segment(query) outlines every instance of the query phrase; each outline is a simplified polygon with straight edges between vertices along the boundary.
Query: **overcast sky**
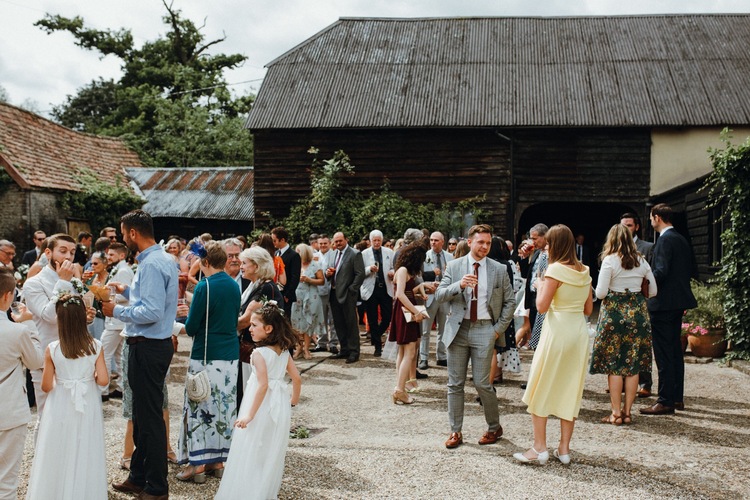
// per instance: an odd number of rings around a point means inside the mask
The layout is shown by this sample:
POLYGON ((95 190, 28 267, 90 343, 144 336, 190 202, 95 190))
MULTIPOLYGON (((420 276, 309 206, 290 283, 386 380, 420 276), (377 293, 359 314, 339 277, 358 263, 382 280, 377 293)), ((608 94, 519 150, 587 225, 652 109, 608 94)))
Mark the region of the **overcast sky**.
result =
MULTIPOLYGON (((411 17, 616 15, 683 13, 727 13, 750 12, 750 0, 442 0, 173 0, 173 6, 198 25, 205 23, 203 31, 209 41, 226 35, 226 41, 214 47, 214 53, 239 53, 248 57, 243 67, 225 74, 235 93, 258 92, 267 63, 342 17, 411 17)), ((137 46, 168 31, 161 18, 166 12, 161 0, 0 0, 0 85, 6 90, 10 103, 18 105, 30 100, 46 116, 53 105, 63 104, 66 96, 98 77, 119 79, 121 61, 111 56, 100 60, 99 54, 76 47, 72 35, 61 32, 48 35, 33 24, 47 13, 68 17, 81 16, 87 27, 103 30, 126 28, 131 30, 137 46)))

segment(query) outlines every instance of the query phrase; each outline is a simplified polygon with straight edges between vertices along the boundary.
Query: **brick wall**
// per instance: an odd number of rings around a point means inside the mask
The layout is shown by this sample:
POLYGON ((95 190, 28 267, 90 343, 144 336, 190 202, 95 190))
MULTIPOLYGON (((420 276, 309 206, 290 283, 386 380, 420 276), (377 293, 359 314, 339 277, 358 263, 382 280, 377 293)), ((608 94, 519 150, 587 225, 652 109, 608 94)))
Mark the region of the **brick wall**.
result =
POLYGON ((62 213, 59 207, 58 200, 59 194, 53 192, 31 191, 22 190, 16 184, 9 184, 0 193, 0 206, 2 206, 2 217, 0 217, 0 239, 8 239, 16 245, 17 252, 16 264, 20 263, 21 254, 33 247, 32 236, 34 231, 41 229, 49 235, 66 231, 66 214, 62 213))

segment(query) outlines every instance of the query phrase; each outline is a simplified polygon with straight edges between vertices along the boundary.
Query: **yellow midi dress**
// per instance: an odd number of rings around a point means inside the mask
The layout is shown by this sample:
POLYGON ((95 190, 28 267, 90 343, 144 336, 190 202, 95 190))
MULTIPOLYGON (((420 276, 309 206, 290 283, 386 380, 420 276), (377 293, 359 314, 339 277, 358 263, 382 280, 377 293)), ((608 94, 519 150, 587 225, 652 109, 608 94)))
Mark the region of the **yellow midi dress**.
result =
POLYGON ((546 276, 562 282, 554 295, 542 327, 540 341, 533 358, 526 390, 522 399, 528 406, 527 411, 532 414, 544 417, 551 415, 567 420, 574 420, 579 413, 588 363, 589 351, 589 339, 586 321, 583 311, 586 301, 591 294, 591 279, 588 268, 580 272, 558 263, 553 263, 547 269, 546 276))

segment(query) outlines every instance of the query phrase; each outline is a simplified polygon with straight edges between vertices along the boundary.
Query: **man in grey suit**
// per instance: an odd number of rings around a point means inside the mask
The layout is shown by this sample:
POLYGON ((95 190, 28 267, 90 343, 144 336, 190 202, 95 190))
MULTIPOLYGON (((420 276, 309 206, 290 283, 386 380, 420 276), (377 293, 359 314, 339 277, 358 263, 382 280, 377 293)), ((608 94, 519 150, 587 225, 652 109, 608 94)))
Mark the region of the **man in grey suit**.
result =
POLYGON ((450 304, 443 340, 447 350, 448 362, 448 409, 451 434, 445 444, 447 448, 455 448, 463 443, 462 431, 464 408, 464 389, 468 364, 471 359, 473 381, 482 403, 488 429, 479 441, 480 445, 493 444, 501 437, 503 432, 499 419, 497 399, 489 378, 494 348, 497 340, 504 346, 504 333, 513 317, 515 302, 512 286, 505 267, 486 257, 491 247, 492 229, 487 225, 475 225, 469 230, 468 239, 470 254, 449 263, 436 292, 436 300, 450 304))
POLYGON ((640 239, 638 235, 640 228, 640 219, 635 213, 626 213, 621 216, 620 224, 627 226, 635 242, 638 252, 643 255, 647 262, 651 263, 654 244, 650 242, 640 239))
POLYGON ((347 364, 359 361, 360 345, 356 306, 360 287, 365 277, 363 259, 361 253, 348 245, 348 241, 342 232, 337 232, 333 238, 333 245, 336 250, 328 261, 330 265, 326 270, 326 278, 330 281, 331 289, 329 300, 336 330, 340 343, 340 353, 334 356, 339 359, 346 359, 347 364))
MULTIPOLYGON (((647 262, 651 263, 654 243, 643 240, 638 237, 638 233, 640 228, 640 219, 635 213, 626 213, 621 216, 620 223, 629 229, 634 240, 638 251, 645 258, 647 262)), ((640 372, 639 377, 639 388, 637 394, 639 398, 651 397, 651 390, 653 382, 651 370, 647 371, 640 372)))
MULTIPOLYGON (((419 370, 429 369, 428 361, 430 340, 430 334, 433 322, 437 322, 436 364, 440 366, 447 366, 447 358, 445 346, 443 340, 448 304, 439 302, 434 298, 434 294, 430 294, 427 299, 426 303, 428 318, 422 321, 422 334, 419 357, 419 370)), ((439 282, 448 262, 454 258, 443 249, 445 239, 441 232, 437 231, 430 234, 430 244, 431 248, 426 254, 422 277, 425 282, 439 282)))

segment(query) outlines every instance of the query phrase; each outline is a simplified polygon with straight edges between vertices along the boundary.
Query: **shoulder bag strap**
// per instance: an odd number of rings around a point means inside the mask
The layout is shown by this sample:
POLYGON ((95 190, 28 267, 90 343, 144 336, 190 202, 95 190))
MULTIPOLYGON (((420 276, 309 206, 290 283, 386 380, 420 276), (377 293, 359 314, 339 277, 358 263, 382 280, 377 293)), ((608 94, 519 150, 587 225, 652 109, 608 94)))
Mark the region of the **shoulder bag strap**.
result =
POLYGON ((206 365, 207 355, 207 339, 208 335, 209 307, 209 285, 208 278, 206 278, 206 291, 207 295, 206 312, 206 326, 205 330, 204 349, 204 357, 203 362, 204 366, 206 365))

